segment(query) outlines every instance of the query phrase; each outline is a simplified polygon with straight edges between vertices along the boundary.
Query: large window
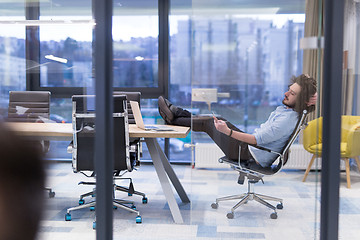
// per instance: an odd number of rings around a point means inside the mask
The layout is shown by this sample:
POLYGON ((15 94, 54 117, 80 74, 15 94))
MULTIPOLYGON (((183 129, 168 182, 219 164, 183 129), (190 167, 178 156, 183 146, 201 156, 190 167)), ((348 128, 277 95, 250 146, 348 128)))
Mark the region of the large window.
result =
MULTIPOLYGON (((2 23, 4 24, 0 24, 0 91, 0 115, 6 117, 7 113, 9 91, 22 91, 26 89, 25 73, 26 71, 25 44, 25 26, 23 25, 14 26, 10 24, 2 23)), ((23 17, 13 17, 12 20, 23 20, 23 17)), ((9 19, 1 17, 1 21, 6 21, 9 19)))
MULTIPOLYGON (((157 12, 147 14, 144 11, 144 15, 128 16, 122 16, 120 15, 114 16, 113 20, 114 62, 113 61, 114 73, 114 87, 122 88, 129 87, 133 88, 140 87, 158 87, 158 21, 158 16, 157 12)), ((154 4, 158 2, 155 0, 154 4)))
MULTIPOLYGON (((248 132, 265 120, 268 115, 281 101, 285 89, 291 76, 300 74, 302 67, 302 54, 298 47, 298 41, 303 36, 304 14, 275 14, 276 10, 270 9, 272 13, 255 12, 251 15, 245 14, 240 5, 228 12, 208 6, 204 7, 197 1, 174 1, 170 3, 169 28, 169 98, 175 104, 190 109, 196 114, 209 114, 209 106, 204 102, 191 102, 191 92, 193 88, 216 88, 218 92, 227 93, 226 97, 220 97, 217 102, 211 104, 211 109, 248 132)), ((69 99, 74 94, 94 93, 93 74, 93 53, 92 49, 93 33, 92 10, 91 1, 80 1, 74 6, 72 2, 65 1, 58 4, 47 2, 40 2, 38 18, 43 22, 35 30, 26 36, 27 41, 39 40, 38 49, 30 50, 35 58, 29 59, 37 71, 27 70, 38 77, 30 79, 29 90, 50 90, 52 94, 52 119, 70 122, 71 103, 69 99), (35 34, 38 30, 38 40, 35 34)), ((162 81, 167 80, 167 76, 159 77, 166 65, 160 65, 159 38, 159 11, 158 0, 142 2, 132 1, 114 2, 113 33, 113 72, 115 88, 130 91, 141 91, 143 99, 149 98, 142 105, 144 117, 148 122, 161 122, 154 99, 158 96, 167 94, 166 85, 162 81)), ((15 71, 13 67, 11 72, 3 73, 5 83, 1 90, 7 94, 7 85, 17 85, 8 88, 25 90, 25 71, 15 71)), ((24 57, 18 61, 12 60, 19 56, 20 52, 25 56, 24 31, 22 36, 17 36, 16 44, 11 45, 17 53, 7 51, 3 69, 10 60, 12 66, 26 66, 24 57)), ((190 150, 184 149, 181 143, 189 143, 190 139, 170 140, 170 159, 190 161, 190 150)), ((15 40, 8 37, 1 44, 8 44, 15 40)), ((222 7, 227 7, 227 0, 222 7)))

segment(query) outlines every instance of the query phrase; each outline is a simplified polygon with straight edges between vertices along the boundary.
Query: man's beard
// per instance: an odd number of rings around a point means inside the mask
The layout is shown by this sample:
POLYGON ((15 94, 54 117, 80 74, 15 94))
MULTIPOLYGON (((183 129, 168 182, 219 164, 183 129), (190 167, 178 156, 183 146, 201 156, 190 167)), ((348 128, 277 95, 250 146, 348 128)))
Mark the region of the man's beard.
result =
POLYGON ((285 97, 284 100, 282 102, 285 106, 291 108, 295 108, 295 104, 290 105, 286 103, 285 102, 285 97))

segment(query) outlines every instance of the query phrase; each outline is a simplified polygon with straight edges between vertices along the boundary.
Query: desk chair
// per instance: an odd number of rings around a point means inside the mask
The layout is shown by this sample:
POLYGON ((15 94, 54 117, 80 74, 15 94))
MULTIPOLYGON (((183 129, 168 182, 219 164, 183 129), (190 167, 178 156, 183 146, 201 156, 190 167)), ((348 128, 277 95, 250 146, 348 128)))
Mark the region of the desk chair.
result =
MULTIPOLYGON (((44 121, 40 118, 46 119, 50 118, 50 91, 9 91, 9 99, 8 114, 7 121, 12 122, 40 122, 44 121)), ((45 153, 49 151, 50 146, 50 142, 41 140, 42 141, 31 141, 35 146, 40 147, 42 152, 45 153)), ((49 197, 51 198, 55 196, 55 192, 53 192, 51 188, 45 188, 49 193, 49 197)))
MULTIPOLYGON (((350 175, 350 168, 349 159, 353 158, 356 160, 359 171, 360 171, 360 162, 359 158, 360 152, 360 116, 355 116, 343 115, 341 118, 341 133, 340 154, 341 159, 345 161, 345 165, 347 182, 347 188, 351 188, 350 175)), ((303 145, 305 150, 313 154, 313 155, 303 177, 303 182, 305 182, 310 170, 313 163, 316 157, 321 157, 322 151, 322 116, 309 122, 303 133, 303 145)))
MULTIPOLYGON (((95 177, 94 158, 95 115, 95 96, 72 96, 73 106, 72 116, 73 132, 73 142, 71 147, 72 151, 72 166, 74 172, 80 172, 89 177, 95 177), (91 174, 85 174, 88 170, 91 174)), ((126 103, 126 96, 122 95, 116 95, 114 98, 114 172, 114 181, 118 176, 122 176, 121 171, 126 172, 130 172, 134 169, 135 161, 130 158, 129 137, 128 117, 126 103)), ((117 185, 114 184, 114 195, 113 204, 114 208, 121 208, 137 214, 136 223, 141 223, 142 219, 139 212, 131 201, 127 201, 115 198, 115 192, 117 185)), ((96 200, 94 200, 88 203, 85 203, 84 197, 91 195, 96 198, 96 190, 80 196, 79 206, 68 208, 65 217, 66 222, 71 220, 71 211, 80 209, 90 207, 90 210, 95 210, 96 200)), ((95 185, 95 182, 80 182, 79 184, 95 185)), ((92 227, 95 228, 95 221, 92 227)))
MULTIPOLYGON (((288 153, 289 149, 292 144, 296 139, 300 131, 304 128, 307 112, 305 109, 304 111, 287 143, 280 152, 273 151, 262 147, 256 146, 255 147, 261 150, 273 153, 277 155, 272 166, 264 168, 254 162, 250 163, 245 163, 241 161, 240 156, 237 162, 227 158, 228 157, 223 157, 219 159, 219 162, 224 162, 230 164, 231 168, 239 172, 239 176, 238 183, 243 184, 246 177, 248 180, 248 192, 240 195, 235 195, 217 198, 215 202, 210 205, 214 209, 218 209, 218 203, 222 201, 240 199, 240 201, 230 210, 232 211, 227 214, 227 218, 232 219, 234 218, 234 212, 237 208, 246 203, 250 200, 254 200, 260 203, 273 210, 274 212, 270 214, 271 219, 277 219, 277 214, 276 209, 283 209, 283 200, 279 198, 274 197, 260 194, 254 192, 254 184, 260 181, 264 183, 263 178, 265 175, 269 176, 278 173, 286 163, 288 159, 288 153), (276 207, 266 201, 266 200, 275 201, 279 202, 276 207)), ((241 151, 239 148, 239 154, 241 151)))
MULTIPOLYGON (((119 95, 125 95, 127 100, 127 104, 128 120, 129 124, 135 124, 135 121, 133 113, 131 108, 130 101, 136 101, 140 104, 141 97, 141 93, 139 92, 128 92, 114 91, 114 96, 119 95)), ((140 164, 140 160, 142 152, 141 142, 140 138, 132 138, 134 137, 130 138, 129 137, 130 157, 134 162, 135 160, 135 166, 139 166, 140 164)), ((128 196, 132 196, 133 194, 143 196, 143 202, 146 203, 147 199, 144 193, 137 191, 135 191, 132 182, 132 178, 127 178, 130 180, 130 184, 128 188, 121 186, 116 186, 116 190, 122 191, 128 193, 128 196)))

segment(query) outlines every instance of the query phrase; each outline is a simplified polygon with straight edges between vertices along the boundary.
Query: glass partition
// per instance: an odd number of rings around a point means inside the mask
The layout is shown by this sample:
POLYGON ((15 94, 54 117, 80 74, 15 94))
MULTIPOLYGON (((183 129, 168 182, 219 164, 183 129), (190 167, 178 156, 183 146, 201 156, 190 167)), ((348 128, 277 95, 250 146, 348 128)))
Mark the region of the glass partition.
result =
POLYGON ((9 9, 3 9, 3 11, 0 15, 0 57, 2 63, 0 67, 0 112, 1 116, 6 118, 8 105, 9 91, 24 91, 26 88, 26 78, 25 37, 25 25, 18 25, 14 26, 10 21, 23 21, 25 17, 23 14, 24 10, 16 4, 10 4, 6 7, 9 9), (8 15, 12 9, 19 14, 12 15, 8 15))
POLYGON ((81 87, 88 86, 91 81, 92 67, 92 35, 94 24, 92 17, 92 8, 91 1, 85 0, 78 1, 78 6, 74 7, 72 2, 64 2, 57 4, 52 1, 40 1, 40 14, 39 19, 41 23, 39 27, 40 49, 40 57, 39 61, 40 67, 40 87, 81 87))
POLYGON ((159 32, 158 11, 158 1, 152 0, 146 2, 146 7, 136 2, 118 3, 114 3, 113 32, 113 50, 114 60, 113 64, 114 72, 114 87, 126 88, 153 87, 158 87, 158 36, 159 32))
POLYGON ((360 153, 359 149, 360 124, 360 120, 359 75, 359 66, 360 60, 359 55, 360 51, 359 47, 360 33, 360 3, 355 0, 346 0, 344 3, 344 34, 343 39, 344 43, 343 50, 343 67, 342 90, 342 106, 341 129, 341 144, 340 148, 342 161, 340 160, 341 165, 339 193, 340 191, 339 226, 339 239, 353 238, 359 234, 359 229, 353 226, 359 219, 358 215, 360 202, 358 197, 357 197, 360 185, 360 164, 359 157, 360 153))
MULTIPOLYGON (((234 234, 241 234, 243 230, 233 229, 229 226, 243 227, 244 232, 253 232, 258 225, 249 223, 249 218, 257 216, 265 228, 260 231, 264 238, 292 238, 294 233, 301 239, 312 239, 316 236, 319 210, 317 205, 318 191, 318 181, 303 183, 301 180, 311 158, 307 159, 307 152, 299 139, 292 145, 289 157, 281 172, 263 178, 265 184, 252 185, 228 164, 218 160, 226 155, 232 164, 238 164, 239 155, 250 158, 248 154, 254 155, 253 151, 238 150, 238 144, 225 135, 233 134, 232 139, 236 137, 241 138, 237 132, 241 131, 253 135, 269 118, 272 122, 275 116, 279 116, 279 111, 292 111, 293 106, 287 106, 289 95, 300 94, 291 84, 292 77, 305 73, 316 80, 318 76, 310 76, 310 72, 304 71, 304 51, 300 45, 301 39, 305 37, 305 1, 291 2, 291 7, 274 2, 263 5, 247 5, 231 1, 211 2, 193 1, 193 14, 191 19, 192 63, 191 82, 192 142, 195 150, 193 164, 198 171, 204 168, 216 171, 217 184, 203 201, 224 221, 224 229, 217 220, 217 229, 227 230, 234 234), (245 193, 249 185, 250 193, 254 192, 281 198, 281 203, 267 199, 276 209, 272 210, 255 201, 243 200, 247 204, 235 206, 245 195, 226 203, 220 197, 245 193), (270 233, 274 221, 278 221, 287 217, 288 225, 292 232, 270 233), (221 134, 215 129, 213 116, 224 121, 228 127, 221 134)), ((288 122, 277 128, 285 129, 290 125, 295 126, 298 118, 289 116, 288 122)), ((252 139, 244 139, 253 145, 252 139)), ((253 159, 245 164, 253 164, 253 159)), ((319 59, 315 53, 315 62, 319 59)), ((273 132, 280 131, 274 127, 273 132)), ((261 181, 255 178, 254 182, 261 181)), ((254 160, 258 161, 261 157, 254 160)))
MULTIPOLYGON (((158 113, 157 97, 159 92, 167 96, 173 104, 187 110, 192 114, 191 133, 186 139, 169 139, 169 160, 179 162, 192 162, 189 191, 200 193, 192 199, 190 218, 185 214, 185 223, 200 225, 198 235, 205 234, 201 229, 210 226, 216 228, 217 237, 229 236, 261 238, 291 239, 296 235, 300 239, 320 239, 320 189, 322 143, 323 87, 326 83, 322 76, 323 66, 323 1, 281 1, 244 3, 230 0, 208 1, 195 0, 189 1, 171 0, 169 18, 169 82, 162 84, 159 77, 164 66, 159 65, 160 54, 159 1, 114 1, 113 22, 113 71, 115 88, 136 90, 141 89, 149 95, 141 100, 142 113, 146 124, 164 123, 158 113), (272 219, 272 210, 253 202, 241 206, 228 216, 237 201, 212 207, 216 198, 246 192, 248 181, 243 184, 238 172, 230 168, 228 164, 218 162, 219 158, 234 150, 223 140, 216 142, 209 136, 214 129, 207 128, 213 123, 213 116, 225 120, 241 131, 251 134, 264 123, 278 106, 282 106, 287 94, 295 94, 289 90, 290 78, 304 73, 316 79, 318 91, 315 111, 308 115, 308 124, 297 141, 292 145, 288 161, 279 174, 264 177, 265 184, 256 184, 255 191, 283 199, 282 208, 275 203, 278 220, 272 219), (197 171, 205 171, 207 188, 197 181, 197 171), (280 222, 288 231, 272 231, 280 222), (159 89, 156 94, 148 90, 159 89)), ((0 3, 0 117, 6 120, 8 113, 9 91, 43 89, 52 91, 49 120, 58 123, 72 123, 72 104, 70 96, 74 94, 95 94, 93 72, 93 35, 94 25, 91 0, 78 1, 26 1, 35 12, 27 12, 25 3, 20 1, 0 3)), ((343 52, 341 149, 340 170, 340 193, 339 238, 350 239, 358 234, 358 204, 357 189, 360 185, 360 169, 358 139, 360 105, 359 62, 359 0, 345 0, 344 40, 343 52)), ((72 156, 67 151, 68 141, 51 141, 47 158, 59 160, 70 160, 72 156)), ((144 143, 142 160, 150 160, 149 151, 144 143)), ((159 138, 160 146, 165 146, 168 140, 159 138)), ((238 156, 230 155, 236 163, 238 156)), ((61 175, 61 170, 50 173, 61 175)))

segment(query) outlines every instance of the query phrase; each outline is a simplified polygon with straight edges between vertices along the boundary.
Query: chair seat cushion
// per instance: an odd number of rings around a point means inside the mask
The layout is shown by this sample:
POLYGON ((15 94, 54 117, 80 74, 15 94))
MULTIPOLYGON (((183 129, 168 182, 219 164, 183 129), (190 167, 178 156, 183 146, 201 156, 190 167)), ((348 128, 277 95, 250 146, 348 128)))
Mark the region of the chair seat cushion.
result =
MULTIPOLYGON (((263 167, 255 162, 255 160, 251 159, 247 161, 242 161, 240 164, 243 171, 250 170, 250 171, 254 171, 267 175, 271 175, 275 173, 276 171, 271 167, 263 167)), ((221 158, 220 157, 221 161, 226 162, 234 166, 238 166, 238 162, 239 161, 230 159, 225 156, 221 158)))
POLYGON ((321 155, 322 151, 322 144, 317 144, 310 146, 307 150, 312 153, 314 154, 316 153, 320 155, 321 155))
MULTIPOLYGON (((322 144, 318 144, 310 146, 307 150, 313 154, 321 155, 322 153, 322 144)), ((349 157, 347 156, 346 155, 347 147, 347 143, 343 142, 341 142, 340 145, 340 151, 341 157, 349 157)))

